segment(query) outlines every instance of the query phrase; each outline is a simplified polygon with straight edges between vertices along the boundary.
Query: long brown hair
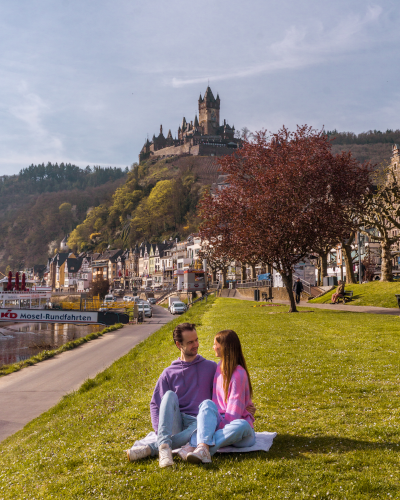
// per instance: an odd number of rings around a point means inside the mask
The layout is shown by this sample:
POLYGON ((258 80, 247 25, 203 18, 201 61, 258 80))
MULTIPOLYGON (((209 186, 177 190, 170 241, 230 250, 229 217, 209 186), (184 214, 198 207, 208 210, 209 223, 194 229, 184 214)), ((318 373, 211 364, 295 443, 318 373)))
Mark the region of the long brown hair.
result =
POLYGON ((252 396, 252 387, 250 377, 242 350, 239 338, 235 331, 231 330, 223 330, 216 334, 215 339, 221 346, 221 372, 223 376, 223 385, 225 396, 225 401, 227 401, 229 385, 234 371, 239 364, 247 373, 250 391, 250 395, 252 396))

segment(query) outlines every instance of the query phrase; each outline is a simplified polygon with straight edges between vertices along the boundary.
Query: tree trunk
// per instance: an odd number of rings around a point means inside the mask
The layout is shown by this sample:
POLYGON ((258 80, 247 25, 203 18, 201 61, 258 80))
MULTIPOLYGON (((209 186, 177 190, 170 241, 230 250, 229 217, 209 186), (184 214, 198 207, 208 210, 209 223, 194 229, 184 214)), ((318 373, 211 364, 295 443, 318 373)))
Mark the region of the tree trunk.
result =
POLYGON ((212 270, 212 281, 215 282, 216 282, 217 278, 217 272, 216 270, 212 270))
POLYGON ((322 252, 318 255, 320 255, 321 267, 321 276, 320 281, 321 279, 321 283, 323 286, 323 278, 326 276, 328 276, 328 269, 327 256, 329 252, 326 252, 322 253, 322 252))
POLYGON ((222 276, 222 288, 225 288, 226 286, 227 269, 228 268, 223 268, 225 269, 221 270, 222 276))
POLYGON ((390 248, 391 246, 388 240, 386 239, 381 242, 381 281, 391 282, 393 281, 392 264, 390 248))
POLYGON ((243 262, 241 265, 241 280, 244 281, 247 279, 246 266, 243 262))
POLYGON ((294 298, 293 287, 293 277, 292 272, 291 270, 287 276, 285 273, 280 274, 282 275, 282 279, 286 287, 290 302, 290 307, 289 312, 298 312, 296 307, 295 296, 294 298))
POLYGON ((348 284, 352 284, 356 283, 353 267, 352 251, 351 246, 350 244, 343 244, 342 242, 342 247, 344 251, 342 257, 344 257, 346 270, 346 283, 348 284))
POLYGON ((323 284, 323 282, 321 276, 321 261, 320 257, 318 257, 317 264, 317 286, 322 286, 323 284))

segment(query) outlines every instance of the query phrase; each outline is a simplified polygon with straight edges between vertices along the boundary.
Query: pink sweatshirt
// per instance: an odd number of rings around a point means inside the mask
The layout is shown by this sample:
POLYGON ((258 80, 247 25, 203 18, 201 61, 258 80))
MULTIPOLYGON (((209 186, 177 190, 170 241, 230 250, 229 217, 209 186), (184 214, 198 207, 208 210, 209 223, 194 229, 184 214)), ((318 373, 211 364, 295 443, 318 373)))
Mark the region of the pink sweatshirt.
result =
POLYGON ((225 402, 225 396, 223 386, 223 377, 221 373, 220 363, 218 363, 213 383, 213 393, 212 400, 217 406, 221 419, 217 429, 222 429, 227 424, 236 419, 245 419, 253 428, 254 417, 245 408, 252 403, 250 395, 250 391, 247 373, 242 366, 238 365, 234 371, 229 385, 227 402, 225 402))

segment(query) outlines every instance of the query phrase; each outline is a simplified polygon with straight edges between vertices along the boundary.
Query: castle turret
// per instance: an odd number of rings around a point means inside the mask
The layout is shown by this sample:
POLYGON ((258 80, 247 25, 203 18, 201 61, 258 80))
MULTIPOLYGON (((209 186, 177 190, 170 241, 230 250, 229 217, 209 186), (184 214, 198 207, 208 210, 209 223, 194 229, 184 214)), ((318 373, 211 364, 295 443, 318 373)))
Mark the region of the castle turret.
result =
POLYGON ((219 125, 220 101, 218 94, 216 99, 215 99, 212 92, 210 87, 208 86, 204 95, 204 98, 201 98, 201 94, 199 101, 199 124, 203 130, 203 134, 208 135, 216 135, 219 125))

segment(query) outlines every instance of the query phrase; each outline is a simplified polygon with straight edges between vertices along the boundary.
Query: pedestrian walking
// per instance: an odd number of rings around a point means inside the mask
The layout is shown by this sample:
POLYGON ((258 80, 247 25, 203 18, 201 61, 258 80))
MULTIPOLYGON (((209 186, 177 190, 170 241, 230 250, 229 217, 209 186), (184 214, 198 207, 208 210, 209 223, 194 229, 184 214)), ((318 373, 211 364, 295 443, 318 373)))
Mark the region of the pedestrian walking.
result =
POLYGON ((303 290, 303 285, 299 277, 297 280, 294 284, 293 286, 293 290, 295 293, 295 299, 297 304, 301 303, 300 302, 301 293, 303 290))

